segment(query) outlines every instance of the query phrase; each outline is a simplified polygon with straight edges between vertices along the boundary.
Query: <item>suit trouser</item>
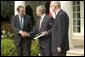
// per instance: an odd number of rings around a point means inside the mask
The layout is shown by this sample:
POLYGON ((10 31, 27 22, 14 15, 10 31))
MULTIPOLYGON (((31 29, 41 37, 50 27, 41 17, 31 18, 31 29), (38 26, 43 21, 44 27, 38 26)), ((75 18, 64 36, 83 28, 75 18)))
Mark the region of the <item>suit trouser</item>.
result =
POLYGON ((51 47, 51 43, 50 39, 45 39, 47 40, 42 40, 39 42, 40 46, 40 52, 41 56, 52 56, 51 47))
POLYGON ((31 40, 26 39, 22 39, 20 44, 17 48, 17 55, 20 56, 24 56, 22 55, 27 56, 31 56, 31 40))

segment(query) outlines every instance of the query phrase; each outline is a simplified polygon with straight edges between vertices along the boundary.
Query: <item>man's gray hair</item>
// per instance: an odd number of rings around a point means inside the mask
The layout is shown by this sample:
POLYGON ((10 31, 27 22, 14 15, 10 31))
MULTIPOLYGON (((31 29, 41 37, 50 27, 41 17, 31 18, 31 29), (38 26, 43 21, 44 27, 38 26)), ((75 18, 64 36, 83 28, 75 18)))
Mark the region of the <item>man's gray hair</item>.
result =
POLYGON ((51 1, 52 4, 56 6, 61 7, 61 5, 60 1, 51 1))
POLYGON ((43 12, 41 13, 45 13, 46 11, 46 9, 44 5, 41 5, 37 6, 37 9, 41 11, 43 12))

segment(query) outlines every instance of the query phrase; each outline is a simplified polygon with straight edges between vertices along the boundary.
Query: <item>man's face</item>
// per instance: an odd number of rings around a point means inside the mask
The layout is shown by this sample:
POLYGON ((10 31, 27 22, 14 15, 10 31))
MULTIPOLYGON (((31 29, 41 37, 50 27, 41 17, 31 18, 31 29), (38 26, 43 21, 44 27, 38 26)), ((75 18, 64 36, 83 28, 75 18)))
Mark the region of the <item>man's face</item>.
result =
POLYGON ((39 9, 37 8, 36 7, 36 12, 37 16, 40 16, 41 13, 39 9))
POLYGON ((51 3, 50 5, 50 9, 51 7, 52 11, 55 11, 56 10, 56 6, 53 6, 55 5, 51 3))
POLYGON ((18 12, 20 16, 21 15, 25 15, 25 9, 24 8, 20 8, 18 12))

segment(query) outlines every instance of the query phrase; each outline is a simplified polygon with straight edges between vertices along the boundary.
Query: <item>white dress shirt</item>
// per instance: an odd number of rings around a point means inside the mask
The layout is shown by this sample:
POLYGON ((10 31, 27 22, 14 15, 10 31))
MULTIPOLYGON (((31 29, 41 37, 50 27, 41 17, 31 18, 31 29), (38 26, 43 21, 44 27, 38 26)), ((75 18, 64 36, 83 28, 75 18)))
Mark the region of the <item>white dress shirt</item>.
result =
POLYGON ((41 27, 41 25, 44 18, 46 14, 43 14, 40 19, 39 30, 41 27))

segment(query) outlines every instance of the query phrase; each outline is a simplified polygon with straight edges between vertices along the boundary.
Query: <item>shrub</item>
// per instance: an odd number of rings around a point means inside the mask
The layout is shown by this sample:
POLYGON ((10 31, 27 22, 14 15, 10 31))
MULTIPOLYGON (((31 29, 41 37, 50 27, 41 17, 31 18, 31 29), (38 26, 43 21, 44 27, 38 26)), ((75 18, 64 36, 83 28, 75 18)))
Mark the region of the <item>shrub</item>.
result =
POLYGON ((32 46, 31 51, 31 56, 39 56, 39 49, 38 40, 34 40, 33 39, 32 44, 31 48, 32 46))
MULTIPOLYGON (((8 38, 7 39, 3 39, 1 42, 1 56, 17 56, 16 47, 13 42, 14 41, 8 38)), ((32 45, 31 48, 32 46, 31 51, 31 56, 39 56, 39 49, 38 40, 36 40, 32 42, 32 45)))
POLYGON ((14 55, 15 57, 16 53, 16 47, 13 42, 13 40, 8 39, 4 39, 2 40, 1 41, 1 56, 13 56, 14 55))
MULTIPOLYGON (((13 39, 13 34, 10 33, 5 31, 2 31, 2 35, 1 38, 2 36, 1 43, 1 56, 16 56, 17 55, 16 50, 16 48, 13 42, 12 37, 13 39)), ((31 56, 39 56, 39 50, 38 39, 32 41, 31 50, 31 56)), ((37 35, 36 34, 36 36, 37 36, 37 35)))
POLYGON ((14 35, 14 33, 6 32, 7 31, 2 31, 1 38, 2 39, 8 39, 6 38, 12 39, 14 35))
POLYGON ((1 20, 6 21, 10 21, 12 16, 14 15, 14 1, 1 1, 1 17, 2 15, 4 19, 1 18, 1 20))
POLYGON ((2 22, 1 25, 1 30, 4 31, 8 32, 13 33, 13 30, 12 30, 10 22, 2 22))

